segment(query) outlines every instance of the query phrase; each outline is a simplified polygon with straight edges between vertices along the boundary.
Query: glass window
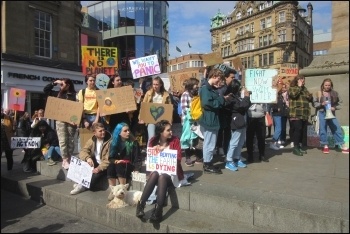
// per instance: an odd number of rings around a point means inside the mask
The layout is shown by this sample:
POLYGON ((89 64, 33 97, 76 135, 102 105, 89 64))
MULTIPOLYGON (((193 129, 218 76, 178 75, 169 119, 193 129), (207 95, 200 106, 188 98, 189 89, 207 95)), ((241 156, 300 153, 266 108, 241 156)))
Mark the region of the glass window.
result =
POLYGON ((250 27, 249 24, 247 25, 245 25, 245 33, 250 31, 250 27))
POLYGON ((147 36, 145 38, 144 36, 145 44, 145 56, 152 55, 153 53, 154 48, 153 41, 153 37, 147 36))
POLYGON ((127 26, 135 26, 135 6, 134 1, 126 1, 126 19, 127 23, 126 21, 127 26))
POLYGON ((253 10, 251 6, 247 11, 247 15, 251 15, 253 12, 253 10))
POLYGON ((268 38, 269 36, 269 43, 267 44, 272 45, 273 43, 273 35, 271 34, 269 34, 268 38))
POLYGON ((103 14, 102 3, 100 3, 95 5, 95 17, 98 22, 98 30, 101 31, 103 30, 104 26, 103 18, 103 14))
POLYGON ((146 56, 145 55, 145 45, 144 36, 135 36, 136 45, 135 46, 136 53, 135 53, 137 58, 142 57, 146 56))
POLYGON ((251 31, 253 34, 254 30, 254 23, 251 23, 251 31))
POLYGON ((241 18, 241 12, 238 12, 236 16, 236 18, 237 20, 241 18))
POLYGON ((268 28, 272 26, 272 20, 271 16, 269 17, 267 17, 266 20, 266 27, 268 28))
POLYGON ((285 42, 286 40, 286 30, 284 29, 285 30, 280 30, 278 36, 279 38, 279 42, 285 42))
POLYGON ((263 35, 263 46, 267 46, 268 44, 268 39, 267 41, 268 37, 266 34, 264 37, 263 35))
MULTIPOLYGON (((145 20, 144 18, 145 23, 145 27, 153 27, 153 2, 151 1, 145 1, 145 10, 144 15, 145 13, 145 20)), ((152 33, 150 34, 153 34, 153 30, 152 33)), ((145 29, 147 30, 147 28, 145 29)), ((147 31, 145 32, 147 33, 147 31)))
POLYGON ((120 19, 119 22, 119 27, 126 27, 126 10, 125 1, 118 1, 118 5, 119 19, 120 19))
POLYGON ((262 59, 262 55, 260 53, 259 58, 259 67, 262 67, 263 66, 262 59))
POLYGON ((103 4, 103 31, 111 30, 111 12, 110 1, 104 1, 103 4))
POLYGON ((222 42, 225 42, 226 40, 226 34, 224 33, 222 33, 222 42))
POLYGON ((261 29, 265 29, 266 25, 265 24, 265 19, 261 19, 260 22, 261 29))
POLYGON ((169 24, 168 19, 169 21, 168 10, 168 6, 167 2, 163 1, 161 1, 162 9, 162 17, 163 21, 162 28, 162 37, 167 38, 168 38, 169 24))
POLYGON ((286 51, 286 52, 283 53, 283 62, 289 62, 290 53, 286 51))
POLYGON ((285 22, 285 12, 283 11, 279 13, 279 23, 284 22, 285 22))
POLYGON ((259 47, 262 47, 263 45, 263 37, 261 35, 259 38, 259 47))
POLYGON ((118 13, 117 2, 115 1, 110 1, 111 5, 111 28, 114 29, 118 28, 118 13))
POLYGON ((161 9, 161 1, 154 1, 153 11, 154 17, 153 16, 154 28, 154 35, 161 36, 161 31, 163 19, 162 20, 161 9))
POLYGON ((263 54, 263 66, 269 65, 268 64, 268 59, 267 61, 268 57, 268 54, 263 54))
POLYGON ((35 49, 35 55, 44 57, 51 58, 51 52, 52 22, 51 15, 47 13, 40 11, 35 10, 35 21, 34 25, 35 35, 34 41, 35 49))
POLYGON ((269 53, 269 65, 273 65, 274 63, 274 53, 272 52, 273 53, 269 53))
POLYGON ((229 31, 227 32, 226 33, 226 41, 230 41, 230 31, 229 31))
POLYGON ((140 33, 143 34, 144 32, 144 27, 143 27, 145 22, 144 21, 145 14, 144 3, 143 1, 136 1, 135 4, 135 19, 136 33, 140 33))

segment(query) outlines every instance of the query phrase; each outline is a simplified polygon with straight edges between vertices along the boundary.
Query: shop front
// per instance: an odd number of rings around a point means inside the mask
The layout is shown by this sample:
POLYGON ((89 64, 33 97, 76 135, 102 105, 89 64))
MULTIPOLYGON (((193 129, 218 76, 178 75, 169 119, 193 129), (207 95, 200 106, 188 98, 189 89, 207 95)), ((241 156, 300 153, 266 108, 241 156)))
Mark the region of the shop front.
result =
MULTIPOLYGON (((76 92, 86 87, 82 72, 77 72, 59 69, 37 66, 5 61, 1 61, 1 103, 3 108, 8 108, 10 88, 17 88, 26 90, 26 100, 25 111, 27 112, 32 116, 35 110, 41 109, 45 109, 46 101, 46 96, 44 95, 43 88, 49 83, 61 78, 69 78, 73 81, 76 92)), ((54 89, 58 90, 58 86, 54 89)), ((18 115, 21 116, 21 111, 18 115)))

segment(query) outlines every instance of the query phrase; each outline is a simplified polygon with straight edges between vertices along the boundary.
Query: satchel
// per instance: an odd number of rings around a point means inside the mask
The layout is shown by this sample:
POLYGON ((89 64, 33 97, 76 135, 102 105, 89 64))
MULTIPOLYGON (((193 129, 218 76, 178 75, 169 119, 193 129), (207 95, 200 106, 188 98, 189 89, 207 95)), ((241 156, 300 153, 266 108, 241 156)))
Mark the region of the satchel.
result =
POLYGON ((265 121, 266 127, 271 127, 273 124, 273 120, 270 114, 268 113, 266 113, 265 117, 265 121))
POLYGON ((241 129, 245 127, 246 125, 245 117, 242 115, 238 113, 233 113, 232 116, 231 125, 231 129, 241 129))

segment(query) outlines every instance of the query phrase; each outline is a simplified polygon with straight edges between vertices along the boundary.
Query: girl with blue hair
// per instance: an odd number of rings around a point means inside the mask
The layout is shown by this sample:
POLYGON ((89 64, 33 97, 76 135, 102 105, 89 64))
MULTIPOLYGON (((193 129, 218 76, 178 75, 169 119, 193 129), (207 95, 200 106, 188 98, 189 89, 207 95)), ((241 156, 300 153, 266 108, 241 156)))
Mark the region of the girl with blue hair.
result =
POLYGON ((131 179, 131 174, 134 170, 136 172, 140 171, 142 164, 142 159, 138 143, 135 139, 130 132, 130 128, 127 124, 122 122, 117 125, 114 130, 112 136, 109 152, 109 165, 107 169, 107 176, 110 186, 116 186, 116 180, 117 178, 120 184, 126 184, 126 180, 131 179))

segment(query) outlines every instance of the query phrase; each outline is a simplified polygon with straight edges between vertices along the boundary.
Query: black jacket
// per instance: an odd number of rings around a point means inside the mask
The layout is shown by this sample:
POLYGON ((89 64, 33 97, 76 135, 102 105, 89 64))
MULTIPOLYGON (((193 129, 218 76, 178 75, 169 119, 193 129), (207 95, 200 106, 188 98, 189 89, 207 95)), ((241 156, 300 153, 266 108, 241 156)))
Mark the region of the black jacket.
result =
POLYGON ((277 116, 288 117, 289 113, 289 109, 286 104, 284 100, 282 95, 279 94, 277 98, 277 103, 272 104, 271 106, 272 114, 273 116, 277 116))
MULTIPOLYGON (((55 97, 59 96, 58 95, 59 91, 56 91, 52 90, 56 84, 52 83, 50 83, 44 87, 43 92, 44 90, 45 95, 55 97)), ((64 94, 63 92, 59 98, 64 99, 65 99, 73 101, 77 101, 76 98, 76 93, 71 93, 65 92, 64 94)))
POLYGON ((246 122, 245 115, 247 111, 251 105, 250 97, 246 97, 246 96, 243 98, 239 97, 240 93, 233 95, 229 100, 229 107, 232 113, 231 124, 230 123, 231 129, 240 129, 245 127, 246 126, 246 122))

